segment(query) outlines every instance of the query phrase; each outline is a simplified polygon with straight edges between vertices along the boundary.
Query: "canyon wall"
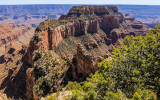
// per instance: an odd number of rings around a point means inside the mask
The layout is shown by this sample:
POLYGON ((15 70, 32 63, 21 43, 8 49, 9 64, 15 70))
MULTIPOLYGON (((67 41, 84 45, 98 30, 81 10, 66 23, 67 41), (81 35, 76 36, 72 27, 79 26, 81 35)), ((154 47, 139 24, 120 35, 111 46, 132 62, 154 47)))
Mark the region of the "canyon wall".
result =
MULTIPOLYGON (((130 35, 138 36, 139 35, 145 35, 148 30, 148 27, 144 25, 140 22, 128 15, 123 16, 118 10, 117 6, 77 6, 79 7, 74 7, 70 9, 69 13, 61 16, 59 20, 52 19, 50 18, 41 23, 36 29, 35 35, 33 37, 30 42, 29 47, 27 51, 27 63, 30 67, 34 68, 34 63, 42 56, 37 54, 37 50, 44 50, 47 52, 51 51, 60 56, 71 66, 72 75, 72 80, 77 80, 81 78, 84 78, 93 73, 98 69, 97 64, 103 57, 107 58, 110 53, 113 49, 115 45, 125 38, 125 36, 130 35)), ((27 70, 27 96, 30 98, 36 98, 33 88, 35 84, 36 85, 34 77, 30 77, 33 75, 27 70)))
MULTIPOLYGON (((119 12, 117 6, 74 6, 69 12, 68 14, 62 16, 57 20, 50 18, 41 23, 36 29, 35 34, 31 34, 32 38, 29 44, 29 46, 27 49, 27 43, 22 43, 26 40, 28 42, 31 37, 26 36, 25 34, 23 38, 19 39, 23 34, 30 30, 30 26, 19 26, 12 24, 8 27, 5 27, 5 25, 1 25, 0 28, 6 30, 1 31, 1 36, 7 36, 1 40, 0 41, 0 46, 11 41, 15 43, 6 45, 6 50, 5 55, 0 57, 0 71, 3 73, 0 73, 0 92, 6 92, 7 96, 16 98, 21 97, 29 99, 37 99, 37 95, 34 90, 34 86, 37 85, 35 77, 34 68, 36 63, 42 56, 42 54, 36 52, 39 50, 44 50, 48 53, 51 52, 57 60, 61 59, 65 60, 69 68, 66 67, 64 68, 67 72, 67 74, 61 73, 65 70, 60 70, 60 76, 65 76, 61 80, 59 84, 63 84, 68 82, 69 81, 82 81, 89 75, 94 72, 98 69, 97 64, 103 58, 108 58, 108 56, 112 51, 115 45, 117 44, 125 38, 125 36, 131 36, 146 35, 147 31, 149 30, 147 26, 144 25, 133 17, 129 15, 123 15, 119 12), (16 43, 19 46, 15 46, 16 43), (4 31, 8 34, 6 35, 4 31), (12 37, 7 37, 9 35, 12 37), (13 41, 15 39, 18 41, 13 41), (15 33, 16 35, 11 34, 15 33), (64 83, 60 83, 63 81, 64 83)), ((60 66, 56 66, 57 69, 61 67, 63 65, 58 65, 60 66)), ((47 67, 51 69, 51 66, 47 67)))
POLYGON ((28 57, 28 64, 30 64, 33 68, 34 60, 35 60, 34 51, 40 48, 47 50, 45 51, 51 50, 57 47, 59 43, 65 39, 70 38, 82 36, 87 34, 88 33, 92 34, 97 33, 106 34, 105 41, 107 45, 110 45, 116 43, 119 39, 123 38, 127 35, 134 35, 134 36, 143 34, 147 31, 147 27, 135 19, 129 16, 130 15, 123 16, 120 12, 119 14, 118 10, 116 6, 80 6, 76 7, 71 8, 68 14, 60 16, 60 20, 50 19, 48 19, 44 22, 43 22, 38 26, 36 30, 36 34, 32 39, 30 43, 30 46, 27 53, 28 57), (104 32, 99 32, 102 30, 104 32))
MULTIPOLYGON (((91 5, 91 8, 94 8, 89 14, 87 10, 83 10, 79 12, 75 11, 78 8, 73 7, 69 12, 68 14, 63 16, 63 15, 61 16, 59 21, 56 21, 53 19, 47 19, 44 23, 43 21, 43 26, 38 26, 36 34, 37 34, 31 42, 33 44, 29 44, 32 46, 31 48, 35 48, 36 46, 36 49, 40 48, 40 47, 45 49, 47 50, 51 50, 55 48, 63 39, 75 37, 84 35, 87 33, 92 33, 90 34, 97 33, 98 31, 99 26, 107 34, 109 34, 110 31, 115 28, 119 28, 120 26, 121 21, 123 21, 123 15, 115 10, 118 9, 114 6, 108 6, 110 7, 104 6, 95 8, 93 7, 91 5), (80 17, 78 17, 81 13, 83 18, 83 13, 84 14, 88 14, 90 16, 90 14, 97 14, 93 19, 89 19, 87 18, 91 18, 86 16, 87 20, 82 20, 84 19, 80 17), (59 24, 59 25, 53 28, 54 23, 50 27, 48 24, 49 22, 53 22, 55 21, 57 25, 58 22, 59 24), (70 16, 73 15, 77 16, 77 18, 75 20, 70 16), (68 20, 67 22, 61 25, 62 21, 67 19, 68 20), (36 40, 38 42, 35 47, 33 47, 33 46, 36 40), (104 8, 104 10, 103 12, 102 11, 102 8, 104 8), (40 27, 45 27, 44 29, 40 27), (101 11, 102 13, 104 14, 101 14, 101 11), (65 18, 63 17, 65 16, 65 18), (106 14, 108 15, 105 15, 106 14)), ((34 50, 33 49, 28 51, 28 56, 30 56, 32 55, 34 50)), ((33 59, 27 59, 29 60, 28 63, 32 65, 33 65, 33 59)), ((85 9, 91 9, 87 7, 89 6, 84 6, 85 9)), ((84 8, 78 7, 79 11, 80 10, 84 8)), ((33 57, 28 57, 31 58, 33 57)))
POLYGON ((76 65, 78 69, 77 68, 79 77, 83 77, 81 76, 85 77, 91 74, 91 73, 96 71, 97 69, 96 63, 98 62, 94 62, 93 57, 92 59, 92 55, 86 53, 86 51, 82 45, 80 44, 78 44, 77 49, 76 60, 77 64, 76 65))
POLYGON ((0 40, 0 46, 4 45, 12 41, 17 39, 19 36, 24 35, 24 33, 25 33, 31 29, 33 27, 29 26, 25 26, 17 27, 17 25, 15 24, 10 24, 0 23, 0 37, 1 35, 0 40))
MULTIPOLYGON (((147 30, 143 27, 147 27, 138 22, 133 19, 127 19, 127 15, 125 18, 122 14, 118 12, 118 10, 116 6, 95 6, 97 7, 91 6, 82 6, 78 7, 72 7, 67 15, 62 15, 59 20, 52 19, 48 19, 44 22, 41 23, 37 28, 36 34, 33 39, 34 40, 30 42, 30 46, 28 52, 29 59, 28 60, 29 65, 33 65, 34 60, 32 57, 33 51, 39 48, 43 48, 48 51, 53 49, 63 40, 67 38, 69 38, 81 36, 86 34, 87 33, 92 33, 90 34, 96 33, 100 30, 102 30, 107 36, 109 38, 113 41, 111 42, 114 43, 119 39, 117 38, 124 38, 126 34, 127 35, 137 35, 145 32, 147 30)), ((109 41, 106 42, 110 43, 109 41)))
POLYGON ((25 28, 19 27, 14 27, 13 29, 11 28, 10 33, 12 34, 8 34, 6 30, 8 29, 9 30, 10 28, 4 29, 6 28, 2 29, 5 30, 6 34, 7 35, 11 35, 16 33, 16 31, 22 32, 21 35, 17 36, 17 38, 4 45, 4 43, 0 48, 0 84, 0 93, 4 93, 6 94, 8 98, 12 98, 16 99, 21 98, 25 98, 26 96, 25 97, 26 88, 24 88, 26 85, 25 80, 26 82, 26 76, 25 71, 28 67, 26 63, 26 55, 27 47, 32 36, 34 35, 35 29, 33 28, 29 29, 24 27, 27 27, 28 26, 23 27, 25 28), (24 28, 24 32, 23 30, 24 28), (4 48, 4 52, 3 50, 4 48))
POLYGON ((33 88, 36 84, 36 80, 34 75, 33 68, 29 68, 26 72, 27 77, 26 84, 26 92, 27 90, 26 95, 27 100, 37 100, 37 96, 33 88))

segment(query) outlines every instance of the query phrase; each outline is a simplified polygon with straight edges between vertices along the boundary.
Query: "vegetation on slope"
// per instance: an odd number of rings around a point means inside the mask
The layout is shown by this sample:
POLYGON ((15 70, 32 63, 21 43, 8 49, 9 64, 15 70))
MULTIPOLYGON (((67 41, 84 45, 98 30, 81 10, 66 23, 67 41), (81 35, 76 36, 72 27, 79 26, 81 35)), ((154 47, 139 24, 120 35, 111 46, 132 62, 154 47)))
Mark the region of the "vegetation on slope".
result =
POLYGON ((37 84, 38 85, 34 86, 35 93, 36 92, 38 97, 42 97, 45 96, 50 93, 56 92, 61 90, 62 86, 61 85, 61 81, 62 83, 63 79, 65 76, 68 66, 66 62, 64 60, 60 59, 55 59, 58 58, 56 54, 52 51, 46 52, 45 51, 41 49, 41 51, 39 48, 38 52, 41 56, 40 59, 38 59, 34 65, 34 73, 37 80, 37 84))
POLYGON ((70 22, 66 20, 58 20, 50 18, 46 19, 43 23, 42 21, 38 26, 37 25, 36 32, 39 32, 40 30, 40 32, 45 30, 49 28, 48 27, 52 29, 53 29, 61 25, 65 25, 65 24, 70 22))
POLYGON ((90 75, 90 77, 84 82, 79 83, 75 82, 69 82, 65 89, 69 90, 73 91, 73 93, 71 99, 76 100, 84 100, 82 99, 91 100, 104 100, 102 99, 109 100, 125 100, 129 99, 134 100, 156 100, 160 98, 160 26, 156 26, 156 28, 151 30, 147 35, 148 36, 141 36, 135 37, 131 36, 124 39, 123 43, 119 43, 121 44, 115 48, 112 53, 112 60, 108 61, 108 59, 103 59, 103 60, 99 65, 99 69, 94 75, 90 75))

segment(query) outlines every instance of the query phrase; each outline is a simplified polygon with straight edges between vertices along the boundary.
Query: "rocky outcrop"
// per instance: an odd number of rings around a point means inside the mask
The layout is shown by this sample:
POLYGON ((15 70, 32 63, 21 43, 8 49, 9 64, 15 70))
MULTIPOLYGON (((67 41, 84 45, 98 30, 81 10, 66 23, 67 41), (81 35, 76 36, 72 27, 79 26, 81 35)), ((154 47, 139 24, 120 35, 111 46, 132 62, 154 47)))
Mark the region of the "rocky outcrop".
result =
POLYGON ((135 18, 130 16, 129 14, 125 14, 125 15, 124 19, 127 20, 134 21, 135 19, 135 18))
MULTIPOLYGON (((98 68, 97 66, 97 62, 101 61, 101 58, 108 58, 108 56, 113 49, 115 44, 120 43, 118 42, 122 40, 128 35, 132 35, 136 36, 141 35, 145 35, 147 31, 147 27, 140 22, 133 18, 128 15, 124 16, 119 12, 116 6, 80 6, 76 7, 72 7, 68 14, 61 16, 59 20, 52 19, 48 19, 43 22, 36 28, 36 32, 34 37, 30 40, 30 45, 27 51, 27 62, 29 66, 34 68, 34 64, 41 56, 35 52, 38 50, 44 50, 49 53, 49 51, 58 55, 62 58, 67 61, 67 62, 71 67, 69 71, 73 71, 67 75, 71 76, 70 80, 79 80, 84 77, 84 78, 90 74, 95 72, 98 68)), ((27 87, 28 95, 29 99, 34 97, 34 93, 31 88, 36 84, 34 78, 31 78, 31 74, 27 73, 27 81, 28 79, 27 87)), ((70 79, 66 79, 67 82, 70 79)))
POLYGON ((92 55, 86 53, 86 51, 82 45, 80 44, 78 44, 77 48, 76 61, 76 63, 77 61, 76 66, 78 70, 78 75, 82 77, 82 76, 85 77, 89 75, 93 72, 95 72, 97 70, 96 63, 96 61, 95 63, 92 57, 92 55))
MULTIPOLYGON (((98 48, 99 55, 103 56, 104 55, 109 54, 105 52, 107 51, 108 52, 107 48, 112 48, 112 44, 113 45, 118 42, 117 41, 122 39, 127 35, 132 35, 136 36, 139 35, 143 35, 147 31, 147 27, 140 22, 138 21, 134 18, 128 15, 128 14, 124 16, 120 13, 119 14, 118 10, 116 6, 76 6, 72 8, 71 8, 68 14, 64 15, 61 16, 59 20, 51 19, 47 19, 47 20, 43 22, 37 27, 35 36, 31 39, 30 46, 27 53, 28 57, 28 64, 30 64, 33 68, 35 58, 34 54, 34 50, 36 50, 40 48, 47 50, 46 51, 59 48, 59 44, 65 39, 70 38, 68 39, 77 38, 83 36, 84 36, 89 33, 94 37, 90 40, 89 38, 90 42, 84 44, 82 43, 86 48, 86 49, 90 50, 94 48, 98 48), (106 51, 105 48, 101 50, 101 44, 107 45, 106 46, 106 51)), ((63 57, 69 56, 63 49, 63 52, 60 51, 59 54, 62 54, 63 57)), ((77 41, 78 39, 72 42, 76 43, 72 45, 76 45, 78 42, 81 43, 80 41, 77 41)), ((98 54, 94 54, 93 57, 94 58, 98 57, 98 54)), ((70 54, 73 56, 75 53, 70 54)), ((92 51, 93 53, 96 51, 92 51)), ((83 41, 85 40, 80 40, 83 41)))
POLYGON ((116 13, 120 13, 118 11, 118 8, 115 6, 75 6, 73 7, 72 7, 67 15, 63 15, 59 18, 62 19, 69 19, 74 17, 72 16, 76 16, 75 15, 79 17, 79 16, 84 15, 94 15, 99 16, 108 15, 112 15, 116 13))
POLYGON ((37 96, 33 88, 36 84, 36 80, 34 75, 33 68, 29 68, 26 73, 27 77, 26 83, 26 87, 27 93, 26 94, 27 100, 37 100, 37 96))
POLYGON ((123 20, 123 15, 120 13, 118 11, 116 7, 117 6, 81 6, 79 7, 73 7, 68 14, 60 17, 60 20, 49 19, 44 22, 41 23, 37 28, 36 34, 33 39, 30 43, 31 49, 29 50, 28 51, 28 63, 31 65, 33 65, 34 59, 30 56, 32 56, 34 50, 39 48, 43 48, 47 50, 51 50, 55 48, 63 39, 75 37, 84 35, 87 33, 92 33, 90 34, 97 33, 99 29, 98 28, 102 29, 106 34, 109 34, 110 31, 115 28, 119 28, 120 26, 120 24, 123 20), (89 12, 82 9, 92 10, 88 13, 89 12), (75 15, 76 17, 76 19, 75 19, 71 16, 75 15), (80 9, 77 11, 75 11, 75 9, 80 9), (103 12, 102 8, 105 8, 103 12), (86 16, 83 14, 87 14, 86 16))
MULTIPOLYGON (((109 10, 107 8, 109 7, 103 6, 94 6, 96 7, 92 6, 75 6, 71 8, 68 14, 70 15, 74 14, 75 16, 75 14, 80 15, 91 14, 102 15, 109 14, 109 10)), ((114 6, 110 6, 111 9, 114 9, 115 12, 118 12, 118 9, 114 6)))
MULTIPOLYGON (((85 33, 94 33, 98 32, 98 22, 97 20, 85 21, 80 20, 76 20, 74 21, 72 22, 74 23, 68 23, 64 25, 61 25, 55 28, 54 29, 49 27, 44 31, 42 31, 39 37, 36 36, 32 39, 34 40, 30 42, 30 46, 32 47, 29 47, 28 54, 29 58, 32 58, 33 51, 38 49, 39 48, 43 48, 47 50, 51 50, 59 44, 57 43, 59 43, 64 39, 78 36, 85 35, 85 33), (35 42, 38 41, 42 41, 38 43, 35 42)), ((32 65, 33 65, 33 59, 28 59, 28 63, 32 65)), ((48 19, 47 22, 55 21, 54 20, 54 19, 48 19)), ((38 27, 37 30, 39 30, 38 27)))
POLYGON ((137 29, 139 30, 144 28, 144 27, 149 29, 150 28, 146 26, 139 21, 138 21, 133 17, 128 14, 127 13, 124 17, 124 19, 132 28, 137 29))

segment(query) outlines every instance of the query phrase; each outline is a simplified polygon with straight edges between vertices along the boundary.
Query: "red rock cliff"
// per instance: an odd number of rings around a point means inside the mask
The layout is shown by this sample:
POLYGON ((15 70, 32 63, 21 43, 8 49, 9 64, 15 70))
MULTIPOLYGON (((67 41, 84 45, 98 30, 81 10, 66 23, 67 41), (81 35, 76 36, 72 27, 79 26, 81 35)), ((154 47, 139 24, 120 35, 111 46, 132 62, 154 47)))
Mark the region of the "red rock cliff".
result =
MULTIPOLYGON (((112 44, 113 45, 119 40, 123 39, 126 35, 135 35, 133 36, 145 34, 147 30, 145 25, 138 21, 128 15, 124 16, 119 12, 118 13, 118 8, 115 6, 74 6, 74 7, 70 9, 69 13, 65 15, 62 15, 59 20, 51 19, 47 19, 47 20, 43 22, 37 27, 35 36, 31 39, 30 46, 27 53, 28 57, 28 64, 30 64, 33 68, 34 62, 37 58, 34 54, 34 50, 41 48, 45 49, 46 51, 54 49, 59 45, 59 43, 65 39, 69 38, 70 39, 74 37, 77 37, 85 35, 89 33, 94 35, 96 39, 97 38, 93 44, 89 42, 86 46, 86 48, 99 47, 99 46, 101 42, 108 46, 112 44)), ((103 51, 103 53, 98 53, 101 55, 106 55, 106 52, 103 51)), ((95 54, 94 57, 98 57, 98 54, 95 54)), ((89 40, 92 41, 94 40, 89 40)))
MULTIPOLYGON (((37 28, 36 31, 35 35, 30 42, 30 45, 27 51, 27 57, 28 55, 27 63, 31 66, 29 67, 34 67, 34 63, 40 56, 36 54, 36 50, 40 49, 44 49, 47 51, 52 50, 63 58, 66 59, 72 60, 75 58, 76 61, 71 64, 69 62, 69 64, 73 66, 72 71, 76 71, 76 69, 78 70, 78 74, 82 74, 80 75, 75 75, 75 73, 72 75, 79 76, 83 76, 85 77, 91 73, 96 71, 97 69, 97 62, 103 57, 107 57, 108 53, 112 50, 114 46, 118 41, 123 39, 127 35, 133 35, 135 36, 140 35, 144 35, 147 30, 147 27, 140 22, 128 16, 123 16, 118 10, 116 6, 82 6, 76 7, 76 6, 72 8, 71 9, 68 14, 64 15, 61 16, 59 20, 52 19, 48 19, 40 24, 37 28), (81 47, 85 47, 83 48, 87 51, 83 51, 81 47), (83 45, 81 46, 77 45, 79 44, 83 45)), ((29 91, 33 93, 31 87, 35 86, 32 83, 31 86, 27 86, 28 90, 29 91)), ((33 83, 33 80, 31 79, 29 74, 27 72, 28 80, 33 83)), ((29 95, 33 97, 33 94, 27 94, 29 95)))
POLYGON ((112 29, 121 27, 120 26, 120 24, 123 20, 123 16, 122 14, 118 12, 118 10, 116 6, 82 6, 78 7, 75 7, 71 8, 71 9, 67 15, 62 15, 60 18, 60 20, 48 19, 46 21, 41 23, 37 28, 36 34, 33 39, 34 40, 30 42, 30 46, 28 52, 28 57, 29 55, 28 63, 32 65, 33 65, 34 60, 32 57, 32 55, 34 50, 39 48, 43 48, 47 50, 51 50, 57 46, 63 39, 80 36, 84 35, 87 33, 92 33, 90 34, 97 33, 99 29, 99 28, 105 32, 107 34, 109 34, 112 29))

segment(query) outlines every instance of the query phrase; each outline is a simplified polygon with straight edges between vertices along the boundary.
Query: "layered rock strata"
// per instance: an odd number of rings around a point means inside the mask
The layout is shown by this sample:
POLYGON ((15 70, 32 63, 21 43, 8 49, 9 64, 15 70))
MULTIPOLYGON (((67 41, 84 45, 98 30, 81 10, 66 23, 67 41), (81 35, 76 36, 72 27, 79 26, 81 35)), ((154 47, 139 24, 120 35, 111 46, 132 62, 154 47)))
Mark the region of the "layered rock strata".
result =
POLYGON ((26 63, 26 53, 29 42, 31 38, 34 34, 35 30, 33 27, 31 30, 29 30, 20 36, 15 40, 14 40, 10 43, 5 44, 5 46, 0 47, 0 82, 0 93, 4 93, 6 94, 8 98, 12 98, 16 99, 21 98, 25 98, 26 88, 25 89, 26 83, 26 72, 25 72, 28 67, 28 65, 26 63), (4 47, 4 51, 2 53, 1 51, 4 47))
MULTIPOLYGON (((68 62, 71 67, 72 74, 71 76, 71 80, 77 80, 87 76, 91 73, 93 73, 98 69, 97 64, 102 57, 107 58, 110 53, 113 49, 115 44, 118 44, 122 40, 128 35, 132 35, 136 36, 141 35, 145 35, 148 30, 148 27, 144 25, 140 22, 128 15, 123 16, 118 10, 117 6, 76 6, 71 8, 68 14, 61 16, 59 20, 52 19, 48 19, 40 24, 36 29, 35 35, 30 42, 30 45, 27 51, 27 58, 28 56, 27 62, 30 66, 34 68, 35 63, 41 56, 37 55, 35 51, 43 49, 47 52, 50 51, 55 53, 68 62)), ((27 71, 27 78, 32 84, 27 84, 28 93, 32 93, 30 97, 34 98, 34 94, 32 89, 35 84, 33 84, 35 82, 34 78, 29 77, 31 76, 27 71)))
POLYGON ((33 27, 29 26, 23 26, 19 27, 15 24, 10 24, 0 23, 0 37, 1 35, 0 40, 0 46, 7 44, 7 43, 17 39, 19 36, 24 35, 24 33, 25 33, 31 29, 33 27))
MULTIPOLYGON (((146 30, 147 27, 140 22, 136 20, 128 15, 124 16, 120 13, 119 14, 118 10, 116 6, 82 6, 76 7, 71 8, 68 14, 66 15, 62 15, 59 20, 52 19, 48 19, 44 22, 43 22, 37 27, 36 31, 36 35, 35 35, 30 43, 30 46, 28 50, 28 63, 32 66, 34 62, 33 55, 34 50, 41 48, 48 50, 46 51, 51 50, 56 48, 60 42, 64 40, 64 39, 82 36, 87 34, 88 32, 92 35, 98 35, 105 36, 104 39, 104 44, 111 45, 115 43, 120 39, 122 39, 127 35, 132 35, 136 36, 137 35, 141 35, 145 33, 147 29, 146 30)), ((102 40, 96 40, 97 43, 102 40)), ((94 36, 97 38, 99 37, 94 36)))

